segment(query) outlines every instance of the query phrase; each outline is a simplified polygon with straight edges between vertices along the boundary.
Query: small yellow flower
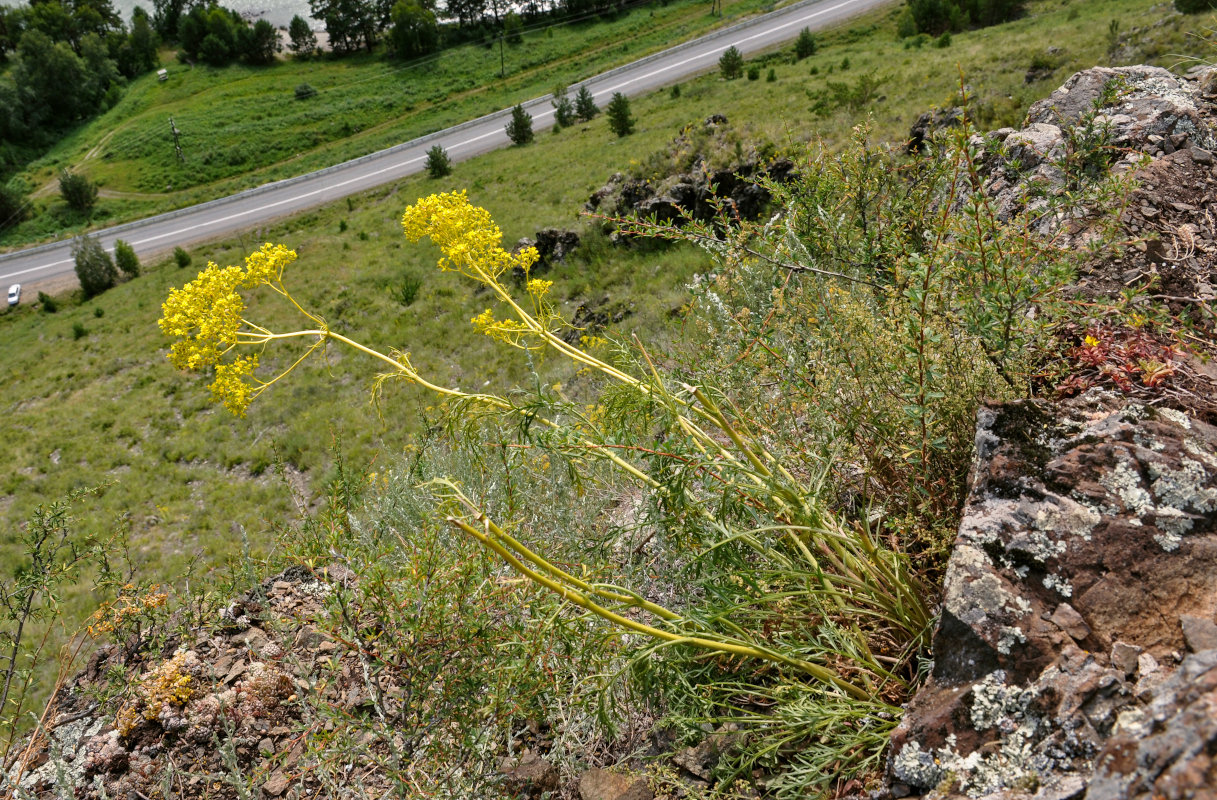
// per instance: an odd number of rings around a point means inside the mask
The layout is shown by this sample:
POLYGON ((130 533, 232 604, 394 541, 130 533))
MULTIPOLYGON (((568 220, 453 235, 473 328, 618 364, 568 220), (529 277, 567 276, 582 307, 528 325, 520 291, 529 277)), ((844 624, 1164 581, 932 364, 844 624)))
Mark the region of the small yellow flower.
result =
POLYGON ((529 347, 524 341, 524 337, 532 331, 525 323, 514 320, 499 320, 495 318, 491 309, 487 309, 470 320, 477 332, 488 336, 493 339, 519 347, 529 347))
POLYGON ((539 299, 545 296, 553 285, 553 281, 537 279, 532 279, 527 282, 526 288, 527 292, 535 298, 539 299))
POLYGON ((223 403, 226 408, 236 416, 244 417, 251 400, 254 389, 252 382, 245 380, 251 377, 258 364, 257 356, 241 357, 230 363, 221 363, 216 365, 215 379, 209 387, 215 400, 223 403))
POLYGON ((437 264, 441 270, 458 272, 486 285, 496 284, 501 276, 517 268, 527 274, 540 255, 534 247, 528 247, 515 254, 509 253, 501 247, 502 233, 486 210, 469 203, 464 190, 452 193, 443 193, 421 198, 403 212, 402 223, 406 238, 414 243, 427 236, 439 247, 444 256, 437 264))
POLYGON ((1095 347, 1099 345, 1100 341, 1096 338, 1088 334, 1084 339, 1083 344, 1088 347, 1095 347))

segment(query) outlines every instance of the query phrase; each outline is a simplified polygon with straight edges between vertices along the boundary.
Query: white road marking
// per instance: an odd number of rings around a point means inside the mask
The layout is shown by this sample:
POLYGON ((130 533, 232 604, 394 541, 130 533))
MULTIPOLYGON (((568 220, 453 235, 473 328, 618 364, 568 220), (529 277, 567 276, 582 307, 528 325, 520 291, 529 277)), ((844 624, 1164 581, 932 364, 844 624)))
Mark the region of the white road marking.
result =
MULTIPOLYGON (((809 21, 852 5, 856 0, 845 0, 826 8, 820 8, 742 38, 723 37, 724 41, 715 43, 709 51, 675 61, 667 61, 661 58, 656 68, 608 87, 595 90, 594 94, 600 98, 646 80, 697 62, 713 59, 726 47, 742 45, 755 40, 773 37, 777 32, 805 24, 809 21)), ((403 161, 396 161, 383 167, 282 199, 257 206, 261 210, 302 203, 310 198, 368 180, 392 171, 407 170, 426 159, 424 155, 418 155, 403 161)), ((243 210, 221 217, 135 240, 130 243, 135 246, 152 244, 171 237, 180 237, 202 229, 210 228, 246 216, 250 211, 243 210)), ((0 275, 0 285, 20 276, 49 270, 73 263, 73 259, 68 258, 0 275)), ((492 137, 505 137, 505 131, 495 128, 484 133, 446 145, 449 150, 467 148, 492 137)), ((552 108, 536 109, 535 119, 544 120, 554 115, 552 108)), ((582 83, 586 85, 596 81, 599 77, 595 76, 582 83)), ((502 119, 501 112, 496 112, 495 124, 502 119)), ((402 152, 403 156, 413 151, 413 147, 402 152)), ((240 198, 237 203, 254 198, 240 198)), ((325 180, 324 176, 318 176, 315 180, 325 180)), ((431 140, 442 143, 441 139, 431 140)))

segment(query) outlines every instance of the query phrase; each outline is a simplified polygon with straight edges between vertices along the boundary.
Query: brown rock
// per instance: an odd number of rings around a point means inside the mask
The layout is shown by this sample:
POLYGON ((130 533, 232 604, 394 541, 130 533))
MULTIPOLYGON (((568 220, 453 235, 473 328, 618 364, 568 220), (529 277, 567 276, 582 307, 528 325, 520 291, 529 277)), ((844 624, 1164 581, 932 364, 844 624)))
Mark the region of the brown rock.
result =
POLYGON ((530 750, 524 752, 514 764, 507 764, 501 770, 504 776, 504 784, 509 793, 534 798, 544 793, 556 791, 559 785, 559 773, 553 765, 530 750))
POLYGON ((1136 673, 1138 666, 1138 659, 1142 652, 1142 648, 1119 641, 1115 641, 1112 646, 1111 657, 1112 666, 1123 672, 1126 677, 1136 673))
POLYGON ((981 410, 970 492, 945 579, 942 612, 933 643, 935 662, 930 681, 915 697, 892 739, 890 781, 926 791, 951 774, 965 793, 1013 790, 1033 779, 1049 794, 1065 776, 1087 774, 1094 756, 1143 703, 1152 703, 1172 674, 1157 664, 1173 662, 1186 643, 1202 646, 1217 608, 1217 429, 1177 412, 1160 412, 1107 395, 1094 393, 1056 406, 1029 400, 981 410), (1092 651, 1111 652, 1111 661, 1095 659, 1092 651), (1140 674, 1135 688, 1124 682, 1134 671, 1140 674))
POLYGON ((1091 632, 1080 613, 1067 603, 1061 603, 1053 614, 1050 620, 1075 640, 1080 642, 1087 638, 1091 632))
POLYGON ((698 745, 684 749, 673 757, 673 762, 686 770, 695 777, 705 781, 711 780, 712 771, 724 754, 728 753, 735 745, 739 736, 734 725, 725 725, 715 732, 710 734, 698 745))
POLYGON ((599 768, 593 768, 584 773, 580 778, 578 787, 581 800, 653 800, 654 796, 645 779, 639 776, 632 776, 610 772, 599 768))
POLYGON ((290 784, 290 779, 283 771, 277 771, 271 775, 269 779, 263 784, 262 789, 265 794, 270 797, 277 797, 283 794, 288 788, 290 784))
POLYGON ((1184 638, 1189 649, 1193 652, 1198 652, 1217 648, 1217 624, 1210 618, 1188 615, 1181 615, 1180 622, 1184 638))

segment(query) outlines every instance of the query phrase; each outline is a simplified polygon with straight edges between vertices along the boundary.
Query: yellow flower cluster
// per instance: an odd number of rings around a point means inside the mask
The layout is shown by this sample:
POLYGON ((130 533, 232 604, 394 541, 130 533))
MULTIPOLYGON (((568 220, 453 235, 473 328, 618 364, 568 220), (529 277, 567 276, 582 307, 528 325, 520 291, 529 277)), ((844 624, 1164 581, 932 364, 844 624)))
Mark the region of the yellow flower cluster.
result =
POLYGON ((458 272, 486 285, 498 284, 502 275, 519 267, 526 275, 539 256, 535 248, 529 247, 513 255, 501 247, 502 233, 487 210, 469 204, 466 191, 443 193, 422 198, 405 210, 401 221, 407 239, 414 243, 427 236, 439 247, 444 256, 437 264, 441 270, 458 272))
POLYGON ((197 656, 182 648, 172 657, 144 676, 135 692, 135 696, 121 707, 116 715, 115 726, 121 736, 128 736, 139 724, 141 720, 157 720, 164 712, 185 706, 193 694, 192 677, 187 670, 197 664, 197 656))
POLYGON ((132 584, 126 584, 117 598, 111 603, 105 604, 94 613, 86 629, 91 638, 101 634, 114 632, 123 626, 128 620, 150 615, 156 610, 164 606, 167 601, 167 593, 157 591, 158 586, 151 586, 145 595, 137 597, 133 593, 136 587, 132 584))
POLYGON ((526 288, 527 292, 533 297, 538 300, 547 295, 553 284, 553 281, 537 279, 532 279, 527 282, 526 288))
POLYGON ((162 307, 163 317, 157 322, 163 333, 179 338, 171 347, 169 359, 178 369, 195 371, 215 365, 224 353, 235 344, 245 306, 236 289, 244 284, 245 273, 241 268, 232 266, 221 268, 212 262, 196 278, 181 289, 173 289, 162 307))
POLYGON ((213 397, 217 402, 222 402, 227 409, 236 416, 244 417, 251 400, 253 390, 252 381, 247 381, 257 367, 258 357, 240 357, 230 363, 216 364, 215 379, 209 387, 213 397))
POLYGON ((543 346, 538 343, 525 343, 525 337, 533 331, 525 324, 515 320, 499 320, 495 318, 491 309, 487 309, 470 320, 477 332, 488 336, 493 339, 515 346, 528 349, 543 346))
POLYGON ((241 358, 228 365, 220 361, 238 342, 238 333, 241 329, 245 304, 237 289, 281 282, 284 268, 296 259, 296 253, 282 245, 267 243, 246 259, 244 268, 234 266, 220 267, 211 262, 196 278, 181 289, 173 289, 162 307, 163 317, 157 322, 163 333, 178 339, 170 348, 169 361, 179 369, 197 371, 215 367, 217 377, 210 387, 213 395, 235 413, 243 416, 253 388, 248 381, 257 363, 255 358, 241 358))

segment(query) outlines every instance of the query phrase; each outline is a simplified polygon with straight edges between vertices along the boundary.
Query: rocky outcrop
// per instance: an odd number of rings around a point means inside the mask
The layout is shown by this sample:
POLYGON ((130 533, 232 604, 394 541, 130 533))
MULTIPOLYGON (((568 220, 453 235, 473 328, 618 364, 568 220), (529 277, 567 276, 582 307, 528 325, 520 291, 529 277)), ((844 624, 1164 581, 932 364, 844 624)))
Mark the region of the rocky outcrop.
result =
POLYGON ((909 153, 925 152, 928 148, 929 142, 937 135, 944 131, 958 127, 964 123, 965 117, 965 110, 961 107, 957 106, 945 109, 936 109, 922 114, 914 123, 910 129, 906 148, 909 153))
POLYGON ((672 142, 668 149, 669 154, 687 154, 683 160, 692 162, 687 169, 680 169, 668 174, 636 175, 615 173, 603 187, 592 194, 585 208, 589 212, 609 218, 637 217, 653 219, 662 224, 682 224, 686 221, 710 222, 718 217, 720 210, 735 218, 755 219, 767 208, 772 196, 765 182, 786 183, 794 175, 794 164, 788 158, 765 158, 752 147, 748 153, 740 149, 726 166, 710 166, 720 153, 708 151, 724 148, 721 133, 729 123, 723 115, 713 115, 702 122, 702 137, 695 137, 688 128, 672 142))
MULTIPOLYGON (((544 273, 558 263, 564 263, 567 257, 579 246, 580 237, 577 231, 549 227, 536 231, 535 238, 524 237, 519 240, 512 252, 518 252, 528 247, 535 247, 538 253, 538 260, 532 267, 530 274, 535 275, 544 273)), ((518 282, 524 279, 524 271, 516 267, 512 277, 518 282)))
POLYGON ((1028 401, 981 409, 970 492, 948 567, 934 643, 932 676, 910 704, 889 751, 890 790, 895 797, 933 791, 935 796, 1046 800, 1213 797, 1217 781, 1217 435, 1217 381, 1203 358, 1213 353, 1213 320, 1204 316, 1217 276, 1217 172, 1212 151, 1217 144, 1217 69, 1200 68, 1183 78, 1153 66, 1084 70, 1030 109, 1025 126, 974 137, 986 175, 982 189, 1004 218, 1027 214, 1040 233, 1068 247, 1088 241, 1092 219, 1050 213, 1049 199, 1108 169, 1135 181, 1119 223, 1132 246, 1088 263, 1073 292, 1084 300, 1108 301, 1134 286, 1195 326, 1191 355, 1149 326, 1114 323, 1075 333, 1080 344, 1068 353, 1075 369, 1067 393, 1081 394, 1062 402, 1028 401), (1158 377, 1136 372, 1148 364, 1159 370, 1158 377))
POLYGON ((316 574, 297 567, 269 579, 222 610, 220 619, 190 639, 177 639, 137 656, 111 644, 96 651, 85 670, 60 690, 47 725, 49 736, 35 738, 0 785, 0 795, 17 783, 23 798, 74 796, 80 798, 164 796, 160 786, 167 775, 175 776, 175 798, 226 796, 209 778, 236 767, 268 797, 279 797, 295 786, 300 791, 316 791, 317 781, 304 766, 307 748, 298 695, 322 691, 335 708, 354 713, 368 701, 356 654, 314 624, 335 584, 352 578, 347 568, 336 566, 316 574), (125 670, 138 677, 120 703, 96 703, 93 698, 104 694, 113 676, 125 670), (319 669, 334 678, 316 687, 307 681, 319 669))
POLYGON ((1012 797, 1146 797, 1168 786, 1195 785, 1213 770, 1208 754, 1217 744, 1215 725, 1190 725, 1210 710, 1217 684, 1217 638, 1211 635, 1217 620, 1217 429, 1176 411, 1155 409, 1094 391, 1060 406, 1029 400, 981 410, 972 486, 946 576, 940 621, 934 637, 932 678, 915 698, 893 740, 889 766, 897 795, 937 788, 949 795, 1012 797))
MULTIPOLYGON (((1158 67, 1137 66, 1116 68, 1095 68, 1077 73, 1049 97, 1031 106, 1023 129, 1004 128, 974 139, 972 143, 983 151, 988 178, 984 188, 1004 219, 1047 205, 1042 195, 1067 191, 1077 179, 1110 168, 1117 172, 1139 169, 1146 160, 1186 152, 1181 158, 1209 168, 1217 138, 1210 86, 1215 69, 1202 67, 1185 79, 1158 67)), ((1066 221, 1050 214, 1039 219, 1040 232, 1046 235, 1058 231, 1066 221)))

